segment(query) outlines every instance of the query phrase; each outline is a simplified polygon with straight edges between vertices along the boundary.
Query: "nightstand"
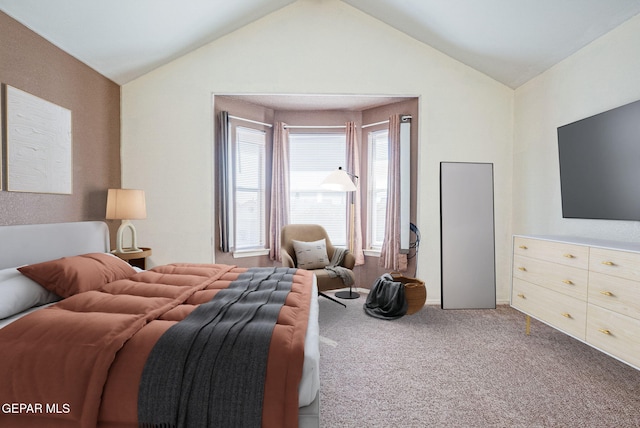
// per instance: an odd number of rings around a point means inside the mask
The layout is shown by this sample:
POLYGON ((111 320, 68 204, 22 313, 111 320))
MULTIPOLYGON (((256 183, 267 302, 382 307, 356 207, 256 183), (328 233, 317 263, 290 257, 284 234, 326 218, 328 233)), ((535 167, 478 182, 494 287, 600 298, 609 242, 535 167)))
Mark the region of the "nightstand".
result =
POLYGON ((131 265, 138 268, 142 269, 146 269, 146 258, 152 255, 152 251, 151 248, 145 247, 140 247, 142 250, 142 252, 128 253, 120 253, 113 251, 112 253, 123 260, 127 261, 131 265))

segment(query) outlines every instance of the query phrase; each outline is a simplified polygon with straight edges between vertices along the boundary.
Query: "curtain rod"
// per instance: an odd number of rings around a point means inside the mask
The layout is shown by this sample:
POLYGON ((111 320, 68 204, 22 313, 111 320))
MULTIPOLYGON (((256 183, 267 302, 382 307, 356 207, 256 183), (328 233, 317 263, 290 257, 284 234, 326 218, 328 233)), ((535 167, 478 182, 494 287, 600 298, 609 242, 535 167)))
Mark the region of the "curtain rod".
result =
POLYGON ((261 122, 248 119, 235 116, 229 115, 229 119, 233 119, 247 122, 257 124, 271 128, 274 125, 261 122))
POLYGON ((343 128, 342 129, 346 128, 346 125, 292 125, 286 125, 285 128, 288 129, 339 129, 343 128))
POLYGON ((389 123, 389 120, 386 120, 382 121, 374 123, 363 125, 360 127, 363 129, 369 127, 385 124, 389 123))
MULTIPOLYGON (((362 129, 369 127, 385 124, 389 123, 389 120, 386 120, 378 122, 364 125, 361 126, 362 129)), ((412 119, 412 116, 410 115, 403 115, 400 117, 402 122, 405 122, 412 119)))
MULTIPOLYGON (((346 125, 310 125, 306 126, 302 125, 286 125, 285 128, 289 128, 293 129, 297 128, 302 129, 308 129, 341 128, 346 128, 346 125)), ((274 125, 266 123, 248 119, 236 116, 229 115, 228 118, 243 121, 269 127, 270 129, 274 125)))
MULTIPOLYGON (((285 128, 288 129, 342 129, 346 128, 346 125, 286 125, 285 128)), ((233 119, 243 121, 260 125, 272 128, 274 125, 266 123, 235 116, 229 115, 229 119, 233 119)), ((388 120, 378 122, 364 125, 361 126, 362 129, 378 125, 386 124, 390 121, 388 120)), ((401 117, 402 121, 406 121, 412 119, 412 116, 406 115, 401 117)))

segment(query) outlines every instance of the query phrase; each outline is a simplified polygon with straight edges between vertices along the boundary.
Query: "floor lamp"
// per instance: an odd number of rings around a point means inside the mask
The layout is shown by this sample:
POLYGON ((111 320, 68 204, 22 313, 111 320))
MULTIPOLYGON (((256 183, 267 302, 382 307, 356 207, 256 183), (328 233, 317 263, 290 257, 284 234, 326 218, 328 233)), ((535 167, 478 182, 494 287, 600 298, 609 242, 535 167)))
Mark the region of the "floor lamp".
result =
MULTIPOLYGON (((355 192, 357 190, 356 183, 359 176, 346 172, 340 166, 337 170, 332 172, 322 183, 323 187, 330 190, 337 191, 349 192, 351 197, 350 208, 350 227, 348 248, 353 254, 354 250, 355 216, 355 202, 354 204, 355 192)), ((348 291, 337 291, 334 296, 345 299, 355 299, 361 296, 360 294, 352 290, 351 284, 348 291)))

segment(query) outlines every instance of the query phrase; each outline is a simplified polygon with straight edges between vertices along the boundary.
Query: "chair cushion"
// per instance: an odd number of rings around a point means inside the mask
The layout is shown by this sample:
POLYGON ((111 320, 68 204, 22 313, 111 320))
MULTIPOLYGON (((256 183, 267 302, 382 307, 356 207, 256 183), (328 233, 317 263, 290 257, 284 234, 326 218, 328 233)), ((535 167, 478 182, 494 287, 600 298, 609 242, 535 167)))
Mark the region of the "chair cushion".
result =
MULTIPOLYGON (((315 274, 317 281, 317 286, 319 291, 325 291, 345 288, 346 286, 340 277, 331 277, 326 269, 322 268, 322 269, 311 270, 315 274)), ((355 276, 351 270, 350 276, 351 275, 355 282, 355 276)))
POLYGON ((328 265, 329 263, 327 252, 325 239, 309 242, 293 240, 293 245, 296 256, 297 263, 297 267, 308 270, 322 268, 328 265))

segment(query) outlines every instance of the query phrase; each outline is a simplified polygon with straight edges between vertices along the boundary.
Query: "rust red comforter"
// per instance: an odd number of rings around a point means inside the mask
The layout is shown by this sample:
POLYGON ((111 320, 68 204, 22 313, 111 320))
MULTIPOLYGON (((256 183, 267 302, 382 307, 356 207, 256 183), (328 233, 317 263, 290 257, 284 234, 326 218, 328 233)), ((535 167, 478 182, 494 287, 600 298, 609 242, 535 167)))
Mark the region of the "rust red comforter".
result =
MULTIPOLYGON (((48 308, 34 312, 0 330, 0 427, 137 427, 138 386, 147 357, 160 336, 170 327, 186 317, 197 305, 210 301, 220 289, 225 288, 246 269, 223 265, 176 264, 159 267, 108 283, 97 289, 75 294, 48 308)), ((308 319, 312 277, 307 271, 299 270, 277 320, 269 350, 263 407, 263 427, 296 427, 298 422, 298 386, 302 373, 305 337, 308 319)))

